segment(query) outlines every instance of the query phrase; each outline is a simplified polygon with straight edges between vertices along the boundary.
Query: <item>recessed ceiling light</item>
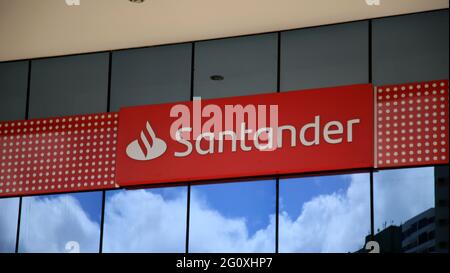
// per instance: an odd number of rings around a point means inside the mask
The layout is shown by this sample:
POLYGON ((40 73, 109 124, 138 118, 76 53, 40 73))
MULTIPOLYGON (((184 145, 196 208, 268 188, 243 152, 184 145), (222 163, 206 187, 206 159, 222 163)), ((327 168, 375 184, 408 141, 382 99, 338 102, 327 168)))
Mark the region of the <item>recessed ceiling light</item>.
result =
POLYGON ((210 79, 215 81, 219 81, 224 80, 224 77, 221 75, 214 75, 210 76, 210 79))

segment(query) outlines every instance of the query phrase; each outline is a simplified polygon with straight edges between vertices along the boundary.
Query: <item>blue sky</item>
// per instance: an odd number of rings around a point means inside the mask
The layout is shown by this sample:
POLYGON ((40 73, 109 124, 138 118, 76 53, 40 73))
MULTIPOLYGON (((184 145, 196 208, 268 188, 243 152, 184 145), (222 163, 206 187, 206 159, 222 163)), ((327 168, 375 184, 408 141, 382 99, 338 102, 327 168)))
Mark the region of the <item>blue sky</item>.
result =
POLYGON ((276 190, 275 180, 264 180, 262 181, 240 182, 221 184, 216 184, 192 186, 192 192, 197 192, 201 198, 205 199, 210 208, 217 210, 224 216, 228 218, 246 217, 249 231, 252 234, 258 230, 266 227, 269 223, 269 215, 275 214, 276 190))
MULTIPOLYGON (((345 193, 350 184, 351 177, 348 175, 334 175, 332 176, 309 177, 282 179, 280 181, 280 211, 286 211, 292 217, 297 217, 301 212, 302 207, 305 202, 309 201, 314 197, 319 195, 337 193, 345 193)), ((369 180, 367 185, 369 188, 369 180)))

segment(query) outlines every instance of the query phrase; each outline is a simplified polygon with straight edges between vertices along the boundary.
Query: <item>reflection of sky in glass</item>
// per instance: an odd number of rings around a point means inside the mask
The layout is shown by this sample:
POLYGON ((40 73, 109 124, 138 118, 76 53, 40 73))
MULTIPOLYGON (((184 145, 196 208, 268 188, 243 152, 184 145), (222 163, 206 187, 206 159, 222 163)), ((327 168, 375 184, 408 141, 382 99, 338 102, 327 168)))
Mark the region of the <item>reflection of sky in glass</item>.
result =
MULTIPOLYGON (((280 199, 279 246, 280 252, 353 252, 362 247, 366 236, 370 230, 370 194, 368 173, 330 176, 280 179, 280 199)), ((275 247, 275 181, 269 180, 192 186, 190 216, 189 252, 273 252, 275 247)), ((185 252, 187 187, 168 187, 142 190, 115 190, 107 192, 106 197, 104 241, 104 252, 185 252)), ((101 215, 101 192, 79 193, 23 197, 19 252, 65 252, 67 241, 77 241, 81 252, 98 252, 101 215)), ((399 224, 434 206, 434 167, 388 170, 374 173, 375 229, 381 228, 386 224, 399 224)), ((14 252, 19 198, 0 199, 0 252, 14 252)))
POLYGON ((167 188, 144 189, 138 190, 120 190, 108 191, 106 195, 104 236, 103 243, 103 252, 185 252, 186 233, 187 187, 169 187, 167 188))
POLYGON ((10 253, 15 251, 16 238, 18 217, 19 198, 2 198, 0 201, 0 253, 10 253))
POLYGON ((421 213, 430 208, 434 207, 434 167, 387 170, 381 171, 374 174, 374 200, 375 232, 382 230, 384 226, 395 225, 400 225, 409 219, 421 213))
POLYGON ((192 186, 192 193, 190 219, 190 252, 228 252, 232 251, 239 252, 273 252, 275 248, 274 243, 275 236, 273 222, 272 222, 275 211, 275 202, 276 198, 275 185, 275 181, 271 181, 242 182, 204 185, 192 186))
POLYGON ((24 197, 22 203, 22 213, 19 243, 19 252, 66 252, 70 251, 91 252, 98 252, 99 248, 101 212, 102 192, 85 192, 83 193, 76 193, 40 196, 24 197))
POLYGON ((350 176, 319 176, 317 177, 296 178, 290 179, 282 179, 280 186, 280 211, 286 211, 290 216, 299 215, 302 209, 302 205, 316 196, 326 194, 331 194, 335 192, 342 193, 347 189, 350 183, 350 176))
POLYGON ((368 174, 354 174, 352 175, 341 175, 314 177, 284 179, 280 180, 280 199, 279 246, 280 252, 348 252, 355 251, 362 247, 366 236, 370 231, 370 183, 368 174))
POLYGON ((266 227, 269 223, 269 215, 274 214, 276 197, 275 194, 275 186, 274 181, 251 181, 253 182, 213 184, 208 185, 192 186, 192 194, 197 196, 207 203, 209 208, 219 211, 223 216, 228 218, 245 217, 247 221, 247 225, 249 229, 249 233, 252 234, 258 230, 266 227))

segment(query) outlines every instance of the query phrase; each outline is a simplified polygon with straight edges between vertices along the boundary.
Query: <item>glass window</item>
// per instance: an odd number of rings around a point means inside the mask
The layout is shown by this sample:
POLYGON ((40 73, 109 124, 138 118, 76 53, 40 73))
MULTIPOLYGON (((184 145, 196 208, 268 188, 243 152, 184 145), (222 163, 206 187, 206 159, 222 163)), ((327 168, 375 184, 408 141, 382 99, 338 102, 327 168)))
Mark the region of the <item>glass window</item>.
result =
POLYGON ((102 196, 102 192, 84 192, 86 193, 63 194, 42 196, 24 197, 22 203, 21 224, 19 238, 19 252, 53 252, 99 252, 100 231, 102 196))
POLYGON ((372 25, 372 33, 373 49, 372 53, 373 65, 373 83, 377 85, 396 84, 400 83, 415 82, 444 79, 448 79, 449 75, 449 14, 448 10, 429 12, 408 15, 374 19, 372 25))
POLYGON ((39 118, 55 116, 82 114, 101 112, 107 110, 108 78, 109 53, 96 53, 34 60, 32 61, 30 89, 30 93, 29 110, 30 118, 39 118))
POLYGON ((422 252, 430 246, 428 245, 415 244, 420 239, 419 234, 425 229, 429 231, 435 228, 434 224, 429 225, 428 221, 421 219, 433 218, 435 214, 435 182, 434 167, 424 167, 420 168, 384 170, 374 174, 374 212, 375 238, 380 244, 380 248, 382 252, 398 252, 402 251, 411 252, 422 252), (409 236, 400 237, 393 233, 394 230, 399 230, 404 234, 409 236), (387 238, 389 238, 389 244, 387 238))
POLYGON ((336 86, 363 83, 368 83, 369 71, 369 48, 368 44, 369 36, 369 25, 367 21, 358 22, 286 31, 281 33, 280 82, 282 91, 336 86))
POLYGON ((103 248, 103 252, 185 252, 186 232, 187 192, 187 187, 173 187, 169 188, 146 189, 134 190, 120 190, 108 191, 106 195, 103 248))
POLYGON ((28 61, 21 61, 19 62, 12 62, 0 63, 0 120, 13 120, 22 119, 25 117, 27 93, 28 61))
POLYGON ((189 252, 275 252, 275 206, 276 194, 275 181, 269 179, 268 181, 244 182, 192 186, 190 212, 189 252))
POLYGON ((279 246, 279 252, 356 252, 364 246, 365 238, 370 232, 370 179, 368 173, 354 174, 298 178, 280 179, 279 246))
POLYGON ((19 198, 2 198, 0 201, 0 253, 10 253, 15 252, 16 240, 17 229, 19 206, 19 198))
POLYGON ((412 217, 419 216, 416 222, 418 223, 421 217, 420 214, 425 211, 434 207, 434 167, 425 167, 423 168, 400 169, 386 170, 374 173, 374 196, 375 230, 380 231, 390 225, 400 225, 404 223, 412 217))
POLYGON ((112 59, 111 92, 111 111, 118 111, 120 107, 182 101, 189 101, 191 94, 191 61, 192 43, 174 45, 125 50, 113 52, 112 59))
POLYGON ((194 96, 199 96, 203 98, 213 98, 248 95, 262 93, 275 92, 277 88, 277 33, 257 35, 199 42, 195 42, 195 65, 194 96))
POLYGON ((438 202, 435 201, 434 217, 430 217, 430 222, 434 223, 436 244, 433 251, 440 252, 448 253, 449 249, 449 234, 448 230, 449 216, 449 165, 445 166, 435 166, 435 200, 438 200, 438 202))
MULTIPOLYGON (((271 181, 246 182, 192 186, 190 210, 189 245, 189 252, 275 252, 275 181, 271 181)), ((278 33, 265 34, 205 41, 195 43, 195 51, 194 96, 199 96, 205 99, 248 95, 273 92, 277 91, 277 81, 278 33)))

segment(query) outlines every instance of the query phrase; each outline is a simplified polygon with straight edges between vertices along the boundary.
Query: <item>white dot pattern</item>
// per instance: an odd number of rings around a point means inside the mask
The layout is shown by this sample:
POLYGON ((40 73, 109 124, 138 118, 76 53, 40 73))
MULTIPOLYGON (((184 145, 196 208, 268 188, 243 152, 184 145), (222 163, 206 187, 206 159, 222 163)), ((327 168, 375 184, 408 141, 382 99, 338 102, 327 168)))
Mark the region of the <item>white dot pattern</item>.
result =
POLYGON ((63 117, 22 121, 0 122, 0 196, 14 196, 61 192, 71 192, 115 188, 116 151, 118 124, 118 113, 102 113, 98 114, 63 117))
POLYGON ((376 103, 376 127, 377 131, 376 138, 376 164, 378 168, 430 165, 441 164, 448 164, 449 114, 449 99, 448 80, 409 84, 382 86, 377 88, 376 103))

